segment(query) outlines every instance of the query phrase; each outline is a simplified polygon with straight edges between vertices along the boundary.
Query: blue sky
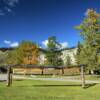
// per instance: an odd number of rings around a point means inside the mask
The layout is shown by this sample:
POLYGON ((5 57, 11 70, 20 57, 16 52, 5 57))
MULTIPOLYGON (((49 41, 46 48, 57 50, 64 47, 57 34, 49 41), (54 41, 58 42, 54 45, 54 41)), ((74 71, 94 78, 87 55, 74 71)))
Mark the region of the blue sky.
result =
POLYGON ((0 0, 0 47, 3 47, 16 46, 23 40, 29 40, 37 42, 39 45, 43 47, 43 43, 44 45, 47 41, 48 37, 52 36, 56 36, 58 41, 64 45, 69 47, 76 46, 78 41, 82 40, 81 39, 81 37, 79 35, 79 31, 75 30, 74 27, 80 24, 84 18, 85 17, 85 13, 88 8, 96 8, 100 13, 100 0, 0 0))

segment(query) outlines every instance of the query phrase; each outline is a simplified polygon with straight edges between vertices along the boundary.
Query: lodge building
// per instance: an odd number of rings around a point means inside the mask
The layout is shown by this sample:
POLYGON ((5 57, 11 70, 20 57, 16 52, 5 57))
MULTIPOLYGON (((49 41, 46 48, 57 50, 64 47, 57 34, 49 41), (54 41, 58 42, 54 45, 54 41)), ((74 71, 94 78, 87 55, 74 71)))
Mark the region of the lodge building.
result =
MULTIPOLYGON (((66 48, 61 50, 62 54, 62 56, 61 57, 64 63, 64 66, 55 67, 53 66, 44 66, 46 67, 34 65, 35 66, 22 66, 24 67, 18 66, 13 68, 13 73, 15 74, 19 73, 20 74, 63 74, 68 73, 66 74, 70 73, 74 73, 72 72, 75 71, 75 73, 79 73, 79 68, 75 67, 77 68, 67 68, 66 63, 66 57, 69 56, 70 56, 71 60, 71 64, 72 66, 76 66, 75 53, 76 55, 77 50, 78 49, 74 47, 72 48, 66 48)), ((47 52, 43 49, 39 48, 39 52, 40 50, 39 55, 40 53, 39 58, 39 65, 43 65, 45 62, 46 58, 45 57, 45 52, 47 52)), ((13 50, 13 48, 0 48, 0 54, 4 54, 8 52, 9 51, 13 50)))

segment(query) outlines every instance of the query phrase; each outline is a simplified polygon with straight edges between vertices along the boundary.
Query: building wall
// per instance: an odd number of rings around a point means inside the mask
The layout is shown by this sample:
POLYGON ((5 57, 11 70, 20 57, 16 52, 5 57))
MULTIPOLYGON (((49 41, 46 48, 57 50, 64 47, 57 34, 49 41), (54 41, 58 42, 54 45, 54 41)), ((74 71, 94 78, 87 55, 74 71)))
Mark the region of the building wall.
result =
POLYGON ((62 51, 62 55, 61 58, 63 59, 65 67, 66 65, 66 64, 67 58, 66 60, 67 56, 70 56, 71 60, 71 64, 74 65, 76 65, 75 55, 77 51, 77 48, 72 48, 74 49, 68 49, 70 50, 67 49, 62 51))
MULTIPOLYGON (((75 55, 77 51, 77 48, 74 48, 68 49, 67 48, 61 51, 62 52, 62 56, 61 57, 63 61, 65 66, 66 66, 66 57, 69 55, 71 59, 71 63, 72 65, 76 65, 75 55)), ((39 60, 40 64, 44 64, 45 60, 46 60, 45 55, 45 53, 43 52, 41 52, 39 58, 39 60)))
POLYGON ((38 58, 40 65, 43 65, 45 62, 46 58, 45 57, 45 53, 40 51, 39 60, 38 58))

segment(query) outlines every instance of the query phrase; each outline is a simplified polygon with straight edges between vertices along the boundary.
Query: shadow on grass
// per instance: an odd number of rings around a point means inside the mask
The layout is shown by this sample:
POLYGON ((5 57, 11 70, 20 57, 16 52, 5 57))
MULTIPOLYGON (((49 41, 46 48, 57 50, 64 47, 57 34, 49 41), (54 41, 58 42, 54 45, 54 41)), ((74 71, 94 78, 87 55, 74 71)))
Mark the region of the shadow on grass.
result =
POLYGON ((92 87, 96 85, 96 83, 91 83, 93 84, 86 84, 84 88, 86 89, 92 87))
MULTIPOLYGON (((76 85, 73 84, 69 85, 71 84, 65 85, 48 85, 44 84, 46 85, 29 85, 17 86, 18 87, 51 87, 49 88, 54 87, 66 87, 64 86, 69 87, 81 87, 83 85, 79 84, 74 84, 76 85)), ((94 84, 86 84, 84 88, 85 89, 89 88, 96 85, 96 83, 92 83, 94 84)))
MULTIPOLYGON (((79 84, 75 84, 77 85, 71 84, 72 85, 67 84, 69 85, 34 85, 32 86, 39 87, 66 87, 64 86, 73 87, 81 87, 83 85, 79 84)), ((85 85, 85 89, 89 88, 96 85, 96 83, 92 83, 94 84, 87 84, 85 85)))
POLYGON ((22 79, 15 79, 12 81, 25 81, 22 79))
POLYGON ((78 85, 34 85, 32 86, 39 87, 62 87, 69 86, 67 87, 72 86, 70 87, 76 86, 74 87, 78 86, 82 86, 80 84, 78 85))

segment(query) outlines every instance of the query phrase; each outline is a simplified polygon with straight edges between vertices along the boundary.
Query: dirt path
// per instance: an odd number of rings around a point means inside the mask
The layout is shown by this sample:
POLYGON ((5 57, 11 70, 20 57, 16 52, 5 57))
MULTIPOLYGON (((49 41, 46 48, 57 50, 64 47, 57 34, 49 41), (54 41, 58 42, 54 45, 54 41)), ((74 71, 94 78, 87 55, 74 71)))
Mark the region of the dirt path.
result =
MULTIPOLYGON (((82 80, 78 79, 68 78, 70 77, 62 78, 57 77, 59 78, 54 77, 50 78, 42 78, 30 77, 18 75, 14 75, 13 78, 14 79, 25 79, 38 80, 51 81, 62 81, 75 82, 82 82, 82 80)), ((1 74, 0 77, 0 81, 3 81, 7 79, 7 75, 5 74, 1 74)), ((94 80, 86 80, 86 83, 100 83, 100 81, 94 80)))
MULTIPOLYGON (((76 79, 63 78, 38 78, 32 77, 34 78, 30 77, 23 77, 25 76, 21 77, 19 76, 14 76, 15 79, 25 79, 38 80, 51 81, 62 81, 75 82, 82 82, 82 80, 76 79)), ((100 83, 100 81, 94 80, 86 80, 86 83, 100 83)))
POLYGON ((0 81, 3 81, 7 79, 7 74, 0 74, 0 81))

